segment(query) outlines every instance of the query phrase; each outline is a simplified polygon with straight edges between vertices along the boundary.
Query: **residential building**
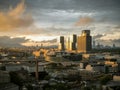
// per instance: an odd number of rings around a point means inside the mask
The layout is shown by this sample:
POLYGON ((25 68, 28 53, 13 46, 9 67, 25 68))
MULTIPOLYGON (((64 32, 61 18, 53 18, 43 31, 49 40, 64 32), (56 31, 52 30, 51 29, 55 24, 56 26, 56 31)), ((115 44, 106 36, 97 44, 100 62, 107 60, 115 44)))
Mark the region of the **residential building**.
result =
POLYGON ((99 72, 106 72, 106 69, 104 64, 91 63, 86 66, 86 70, 99 72))

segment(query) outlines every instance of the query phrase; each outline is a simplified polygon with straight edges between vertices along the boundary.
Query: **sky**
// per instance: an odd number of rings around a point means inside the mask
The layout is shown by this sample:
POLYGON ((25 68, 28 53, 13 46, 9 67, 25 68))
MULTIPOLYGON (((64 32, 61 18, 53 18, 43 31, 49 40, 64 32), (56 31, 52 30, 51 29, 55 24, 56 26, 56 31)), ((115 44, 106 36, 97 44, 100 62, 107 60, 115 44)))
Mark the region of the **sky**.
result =
POLYGON ((91 30, 91 35, 95 41, 105 45, 112 45, 113 43, 117 46, 120 46, 120 0, 69 0, 0 0, 0 46, 13 46, 32 45, 44 43, 47 45, 57 44, 57 39, 61 36, 68 36, 74 34, 81 35, 81 31, 87 29, 91 30))

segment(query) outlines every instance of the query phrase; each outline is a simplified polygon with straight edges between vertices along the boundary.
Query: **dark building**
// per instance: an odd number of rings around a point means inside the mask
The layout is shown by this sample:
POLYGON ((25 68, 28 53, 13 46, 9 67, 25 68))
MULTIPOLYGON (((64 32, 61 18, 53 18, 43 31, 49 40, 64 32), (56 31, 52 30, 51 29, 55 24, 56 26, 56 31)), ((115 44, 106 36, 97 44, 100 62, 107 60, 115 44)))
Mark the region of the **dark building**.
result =
POLYGON ((60 36, 60 44, 59 49, 61 50, 65 50, 64 40, 64 36, 60 36))
POLYGON ((72 50, 76 50, 78 48, 76 47, 77 41, 77 35, 73 34, 73 38, 72 45, 72 50))
POLYGON ((83 30, 81 36, 78 36, 77 43, 77 51, 80 52, 87 52, 91 51, 92 47, 92 37, 90 35, 90 30, 83 30))

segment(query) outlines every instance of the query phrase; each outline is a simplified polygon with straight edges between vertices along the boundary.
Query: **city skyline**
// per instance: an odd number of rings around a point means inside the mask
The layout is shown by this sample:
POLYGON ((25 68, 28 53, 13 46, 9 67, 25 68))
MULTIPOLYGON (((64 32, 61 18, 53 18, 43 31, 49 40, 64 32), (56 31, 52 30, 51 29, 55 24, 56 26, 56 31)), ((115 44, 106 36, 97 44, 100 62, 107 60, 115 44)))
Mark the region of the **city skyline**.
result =
POLYGON ((114 0, 100 0, 102 1, 90 0, 35 0, 37 1, 29 0, 1 0, 0 3, 0 46, 5 46, 7 43, 9 47, 10 46, 27 45, 31 45, 36 44, 32 42, 36 42, 45 43, 48 45, 56 45, 57 39, 60 36, 65 36, 75 34, 80 35, 82 30, 91 30, 91 35, 93 36, 93 40, 105 45, 111 45, 115 44, 116 46, 120 46, 120 18, 119 14, 120 8, 119 4, 120 2, 119 0, 112 1, 114 0))

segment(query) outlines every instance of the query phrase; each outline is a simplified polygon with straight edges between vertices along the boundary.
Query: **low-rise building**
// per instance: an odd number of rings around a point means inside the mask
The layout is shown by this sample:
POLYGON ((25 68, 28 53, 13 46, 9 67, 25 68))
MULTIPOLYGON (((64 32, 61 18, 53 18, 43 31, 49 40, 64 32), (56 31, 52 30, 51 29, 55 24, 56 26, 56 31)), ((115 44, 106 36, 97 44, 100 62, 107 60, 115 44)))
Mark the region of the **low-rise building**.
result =
POLYGON ((119 70, 119 63, 118 65, 117 59, 106 59, 105 62, 105 64, 108 69, 109 73, 117 73, 119 70))
POLYGON ((85 60, 91 60, 95 59, 95 55, 93 54, 82 54, 82 59, 85 60))
POLYGON ((23 64, 18 64, 14 63, 16 64, 5 64, 6 71, 10 72, 11 71, 16 71, 21 70, 21 69, 23 66, 23 64))
POLYGON ((12 83, 5 83, 0 85, 0 90, 19 90, 19 86, 16 85, 12 83))
MULTIPOLYGON (((30 74, 32 72, 36 72, 36 64, 27 64, 23 66, 24 70, 27 70, 30 74)), ((44 71, 44 65, 38 65, 38 72, 40 72, 44 71)))
POLYGON ((5 71, 0 71, 0 90, 19 90, 19 87, 16 85, 12 83, 10 83, 10 77, 9 72, 5 71))
POLYGON ((85 69, 91 71, 101 72, 105 72, 105 65, 103 64, 91 63, 87 65, 85 69))
POLYGON ((10 82, 10 77, 9 72, 5 71, 0 71, 0 83, 6 83, 10 82))
POLYGON ((120 81, 120 76, 114 75, 113 77, 113 81, 120 81))
POLYGON ((79 64, 81 69, 85 69, 86 65, 87 67, 88 62, 80 62, 80 64, 79 64))
POLYGON ((117 73, 118 71, 118 67, 110 65, 106 65, 107 73, 117 73))

